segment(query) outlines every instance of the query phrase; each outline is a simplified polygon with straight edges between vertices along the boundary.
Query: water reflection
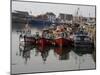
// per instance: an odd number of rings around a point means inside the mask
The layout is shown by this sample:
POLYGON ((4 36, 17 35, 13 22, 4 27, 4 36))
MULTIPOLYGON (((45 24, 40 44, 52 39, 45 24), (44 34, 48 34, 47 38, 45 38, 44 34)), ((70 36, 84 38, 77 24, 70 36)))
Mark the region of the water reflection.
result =
POLYGON ((29 43, 25 44, 24 43, 20 43, 18 39, 19 39, 19 35, 17 34, 13 34, 12 45, 12 67, 13 73, 20 73, 24 72, 22 73, 33 72, 37 72, 54 71, 66 70, 87 69, 94 69, 95 67, 95 62, 96 61, 92 60, 96 58, 93 58, 95 56, 95 52, 94 55, 92 58, 92 52, 93 52, 95 48, 90 49, 86 48, 80 48, 70 47, 72 48, 68 47, 63 47, 43 46, 39 45, 35 46, 29 43))
POLYGON ((55 46, 54 51, 58 56, 59 54, 59 60, 68 60, 69 58, 69 56, 70 48, 62 47, 56 47, 55 46))
POLYGON ((46 61, 49 54, 50 47, 44 46, 36 46, 36 48, 35 48, 37 53, 35 54, 37 55, 39 51, 41 54, 41 56, 44 64, 45 64, 45 60, 46 61))
POLYGON ((55 47, 49 46, 45 46, 37 45, 39 46, 28 45, 24 44, 26 45, 19 44, 19 56, 22 56, 23 59, 25 59, 25 65, 27 62, 29 58, 30 60, 31 56, 31 51, 32 49, 35 53, 34 52, 34 56, 39 56, 39 52, 44 64, 46 63, 47 58, 49 55, 50 50, 53 50, 55 58, 58 54, 58 57, 56 57, 60 60, 68 60, 69 58, 69 53, 71 50, 71 48, 63 47, 55 47))
MULTIPOLYGON (((76 59, 76 64, 79 64, 77 63, 78 61, 77 62, 78 58, 77 55, 80 56, 81 59, 81 55, 82 56, 86 54, 92 54, 92 53, 94 49, 92 48, 85 48, 77 47, 79 48, 71 47, 59 47, 45 46, 40 45, 36 46, 32 45, 28 44, 30 45, 26 44, 28 45, 24 44, 26 45, 19 44, 19 56, 21 56, 24 60, 24 64, 27 64, 27 61, 30 61, 31 57, 31 54, 33 57, 33 55, 37 57, 40 56, 41 56, 41 58, 43 62, 43 64, 46 64, 46 62, 50 53, 48 53, 52 50, 54 55, 52 56, 55 56, 58 60, 62 61, 63 60, 69 60, 70 58, 70 53, 72 50, 75 54, 72 55, 75 55, 76 54, 76 56, 74 56, 75 61, 76 59), (34 54, 30 52, 34 51, 34 54)), ((81 60, 83 61, 84 63, 85 58, 81 60)))
POLYGON ((30 60, 30 51, 35 47, 32 45, 21 45, 20 43, 19 48, 19 56, 22 56, 23 59, 25 59, 25 63, 26 65, 29 58, 30 60))
POLYGON ((94 48, 86 47, 75 47, 74 49, 73 47, 73 51, 78 55, 81 56, 85 54, 92 54, 94 50, 94 48))

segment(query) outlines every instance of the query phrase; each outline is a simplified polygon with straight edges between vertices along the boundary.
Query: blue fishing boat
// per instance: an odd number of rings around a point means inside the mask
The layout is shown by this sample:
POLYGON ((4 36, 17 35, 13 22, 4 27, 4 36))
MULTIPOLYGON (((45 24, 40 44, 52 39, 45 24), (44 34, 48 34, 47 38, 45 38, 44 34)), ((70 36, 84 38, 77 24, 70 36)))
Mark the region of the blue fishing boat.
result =
POLYGON ((74 46, 77 47, 92 47, 92 42, 90 37, 88 33, 89 32, 82 31, 84 30, 80 30, 75 33, 74 34, 74 46))

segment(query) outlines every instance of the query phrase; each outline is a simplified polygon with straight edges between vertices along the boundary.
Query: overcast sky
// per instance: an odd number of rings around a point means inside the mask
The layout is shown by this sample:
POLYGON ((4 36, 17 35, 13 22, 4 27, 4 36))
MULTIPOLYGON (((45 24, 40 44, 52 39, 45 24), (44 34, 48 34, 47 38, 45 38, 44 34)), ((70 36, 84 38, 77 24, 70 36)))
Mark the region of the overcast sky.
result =
POLYGON ((95 6, 87 6, 73 5, 69 5, 65 4, 67 5, 63 4, 53 4, 49 3, 51 4, 46 3, 42 3, 30 2, 24 2, 16 1, 12 1, 12 11, 16 10, 23 11, 28 11, 30 15, 31 14, 32 14, 36 16, 37 15, 41 14, 45 14, 47 12, 52 12, 56 14, 58 16, 59 13, 71 14, 75 15, 76 12, 78 8, 80 8, 79 13, 79 15, 81 15, 85 17, 89 17, 89 13, 90 13, 90 17, 95 17, 95 6))

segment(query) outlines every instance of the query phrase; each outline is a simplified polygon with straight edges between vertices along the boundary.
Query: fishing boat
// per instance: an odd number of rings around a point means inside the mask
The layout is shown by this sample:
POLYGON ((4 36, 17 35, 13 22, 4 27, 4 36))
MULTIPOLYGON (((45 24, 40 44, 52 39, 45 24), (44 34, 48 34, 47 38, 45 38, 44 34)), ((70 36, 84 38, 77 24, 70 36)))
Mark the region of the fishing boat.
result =
POLYGON ((49 30, 43 30, 42 35, 37 41, 37 45, 46 46, 52 45, 51 44, 49 34, 49 30))
POLYGON ((61 37, 57 38, 56 37, 55 42, 56 46, 60 46, 60 47, 64 46, 68 46, 71 45, 71 41, 68 39, 61 37))
POLYGON ((71 39, 68 38, 67 32, 65 32, 65 30, 58 28, 57 28, 56 32, 55 36, 56 34, 55 39, 55 45, 58 46, 62 47, 63 46, 70 46, 72 42, 71 39))
POLYGON ((31 35, 27 35, 21 34, 19 37, 19 42, 22 44, 26 45, 31 44, 35 45, 36 41, 34 37, 31 35))
POLYGON ((37 45, 44 46, 48 46, 49 45, 49 41, 45 38, 39 38, 37 41, 37 45))
POLYGON ((75 33, 74 34, 74 46, 77 47, 84 47, 82 48, 86 47, 89 48, 93 47, 93 44, 91 38, 88 33, 89 32, 87 32, 83 30, 80 30, 75 33))
POLYGON ((28 23, 27 23, 23 29, 23 33, 20 34, 19 39, 20 43, 25 44, 34 44, 35 46, 36 41, 32 34, 31 33, 31 29, 28 23))

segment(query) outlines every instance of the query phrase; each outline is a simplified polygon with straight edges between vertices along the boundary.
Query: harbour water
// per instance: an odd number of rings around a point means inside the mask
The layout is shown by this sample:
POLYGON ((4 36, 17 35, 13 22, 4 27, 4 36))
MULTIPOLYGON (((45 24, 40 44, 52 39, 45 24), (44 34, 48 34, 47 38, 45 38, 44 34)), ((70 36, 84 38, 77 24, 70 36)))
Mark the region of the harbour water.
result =
POLYGON ((12 74, 23 73, 29 73, 40 72, 55 71, 60 71, 67 70, 65 71, 72 70, 76 70, 91 69, 95 69, 96 67, 92 54, 88 53, 84 54, 81 55, 73 51, 73 48, 50 48, 52 47, 44 48, 42 49, 46 49, 46 52, 39 51, 39 49, 41 50, 41 46, 40 48, 38 46, 37 48, 33 46, 28 46, 24 47, 19 45, 19 35, 21 34, 14 32, 12 32, 12 36, 11 36, 12 38, 11 43, 12 41, 11 54, 11 70, 12 74), (25 52, 24 49, 27 49, 25 52))

